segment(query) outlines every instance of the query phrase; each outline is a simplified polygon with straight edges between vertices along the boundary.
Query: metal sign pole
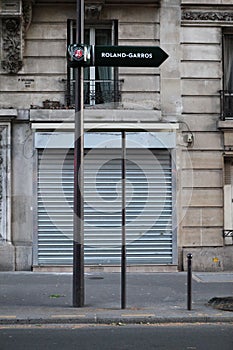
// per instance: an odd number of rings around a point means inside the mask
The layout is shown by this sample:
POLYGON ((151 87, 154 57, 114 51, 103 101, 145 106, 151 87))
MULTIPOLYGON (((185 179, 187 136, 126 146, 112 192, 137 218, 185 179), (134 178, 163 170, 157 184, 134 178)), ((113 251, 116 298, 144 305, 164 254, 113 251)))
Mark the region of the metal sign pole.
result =
MULTIPOLYGON (((74 156, 74 218, 73 241, 73 307, 80 307, 84 306, 84 170, 83 166, 84 160, 84 139, 83 116, 83 67, 75 68, 75 133, 74 156)), ((77 11, 76 24, 76 42, 80 43, 83 42, 84 24, 84 0, 77 0, 76 11, 77 11)))
MULTIPOLYGON (((84 138, 83 115, 83 66, 95 66, 156 67, 160 66, 168 57, 168 54, 159 47, 119 46, 92 46, 84 44, 84 0, 77 0, 76 35, 76 44, 69 45, 68 50, 68 67, 75 69, 75 134, 74 157, 74 221, 73 244, 73 306, 80 307, 84 305, 84 163, 84 138)), ((125 130, 122 133, 122 240, 121 263, 121 304, 123 310, 126 305, 126 207, 126 157, 125 130)))
POLYGON ((121 308, 124 309, 126 308, 126 138, 125 131, 122 131, 122 154, 121 158, 122 167, 121 165, 122 177, 122 229, 122 240, 121 259, 121 308))

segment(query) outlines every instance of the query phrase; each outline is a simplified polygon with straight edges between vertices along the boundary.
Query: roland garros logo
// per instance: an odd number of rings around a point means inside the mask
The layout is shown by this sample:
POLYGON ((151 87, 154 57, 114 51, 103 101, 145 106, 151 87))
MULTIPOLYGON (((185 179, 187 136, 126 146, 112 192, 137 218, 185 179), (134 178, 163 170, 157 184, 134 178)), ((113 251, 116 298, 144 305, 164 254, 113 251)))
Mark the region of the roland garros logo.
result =
POLYGON ((83 58, 84 54, 84 52, 82 48, 80 47, 76 47, 73 52, 73 57, 77 60, 81 60, 83 58))

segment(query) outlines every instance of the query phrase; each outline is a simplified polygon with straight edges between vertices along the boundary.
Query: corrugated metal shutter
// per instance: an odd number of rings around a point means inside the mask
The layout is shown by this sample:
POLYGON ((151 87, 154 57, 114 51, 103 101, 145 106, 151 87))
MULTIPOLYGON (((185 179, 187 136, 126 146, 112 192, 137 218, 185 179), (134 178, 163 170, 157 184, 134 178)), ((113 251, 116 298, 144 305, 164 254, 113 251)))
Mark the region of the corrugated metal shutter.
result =
MULTIPOLYGON (((127 205, 126 212, 127 224, 126 228, 127 246, 127 264, 167 264, 172 263, 172 192, 171 163, 169 153, 164 150, 128 149, 127 154, 127 205)), ((91 149, 85 157, 85 264, 120 264, 121 235, 121 155, 119 149, 91 149)), ((72 211, 73 193, 73 153, 64 154, 62 150, 55 150, 49 149, 43 154, 41 150, 39 154, 38 197, 38 264, 72 264, 72 233, 73 215, 72 211)))
POLYGON ((38 183, 38 202, 37 213, 38 219, 37 223, 38 231, 38 264, 72 264, 72 246, 73 214, 72 210, 73 190, 73 155, 60 149, 46 149, 44 153, 39 149, 38 183))
POLYGON ((170 156, 167 151, 154 150, 153 154, 147 150, 143 149, 138 149, 129 151, 129 157, 130 161, 127 165, 127 178, 132 187, 133 194, 126 211, 127 215, 127 240, 128 244, 127 251, 130 263, 151 264, 165 264, 172 263, 172 177, 170 156))
POLYGON ((85 158, 85 207, 84 211, 85 223, 85 254, 87 263, 108 264, 118 263, 120 258, 121 238, 121 170, 120 149, 92 149, 87 154, 85 158))

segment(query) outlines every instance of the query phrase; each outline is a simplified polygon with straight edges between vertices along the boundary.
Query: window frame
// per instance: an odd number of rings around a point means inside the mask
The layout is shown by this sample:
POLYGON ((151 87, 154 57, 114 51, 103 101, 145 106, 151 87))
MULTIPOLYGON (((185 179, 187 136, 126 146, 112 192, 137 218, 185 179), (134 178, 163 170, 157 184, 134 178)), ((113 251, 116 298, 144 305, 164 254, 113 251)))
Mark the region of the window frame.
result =
MULTIPOLYGON (((222 38, 222 52, 223 62, 222 60, 223 68, 223 90, 229 90, 225 87, 227 86, 226 77, 226 70, 227 72, 226 65, 226 37, 232 36, 231 37, 233 42, 233 28, 225 28, 223 29, 222 38)), ((233 55, 233 45, 232 47, 232 57, 233 55)), ((233 68, 233 63, 232 66, 233 68)), ((232 91, 233 93, 233 88, 232 91)))
MULTIPOLYGON (((93 21, 94 22, 86 21, 85 24, 85 29, 83 30, 89 29, 93 39, 94 32, 98 29, 111 29, 111 42, 113 46, 118 44, 118 20, 109 20, 107 21, 103 21, 99 22, 93 21)), ((72 98, 74 101, 74 96, 72 96, 72 80, 74 80, 74 68, 67 67, 67 93, 65 98, 67 107, 71 107, 73 105, 72 98)), ((75 36, 76 20, 68 19, 67 22, 67 46, 75 42, 75 36)), ((118 67, 110 67, 112 72, 111 77, 112 75, 112 81, 114 85, 114 91, 119 91, 118 82, 118 71, 119 71, 118 67)), ((96 67, 90 67, 84 69, 90 69, 90 81, 95 84, 95 73, 96 67)), ((91 104, 94 106, 96 103, 91 104)), ((84 105, 85 108, 85 102, 84 105)))

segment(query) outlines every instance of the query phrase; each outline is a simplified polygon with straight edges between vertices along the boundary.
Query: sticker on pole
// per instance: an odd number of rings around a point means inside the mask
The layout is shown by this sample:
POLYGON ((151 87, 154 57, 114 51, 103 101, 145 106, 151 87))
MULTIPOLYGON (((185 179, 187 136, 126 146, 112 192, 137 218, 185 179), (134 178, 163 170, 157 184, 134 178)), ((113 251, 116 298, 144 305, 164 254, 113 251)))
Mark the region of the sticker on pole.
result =
POLYGON ((91 64, 91 57, 92 57, 91 53, 91 49, 92 49, 91 45, 81 44, 72 44, 74 45, 69 45, 67 52, 68 67, 74 68, 82 66, 90 66, 91 64))

